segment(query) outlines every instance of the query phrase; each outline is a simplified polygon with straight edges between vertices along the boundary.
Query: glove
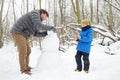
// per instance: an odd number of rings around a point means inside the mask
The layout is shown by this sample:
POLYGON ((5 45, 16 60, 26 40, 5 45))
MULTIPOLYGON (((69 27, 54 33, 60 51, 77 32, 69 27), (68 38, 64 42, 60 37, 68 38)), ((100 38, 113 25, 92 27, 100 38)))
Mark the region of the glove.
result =
POLYGON ((34 35, 34 36, 39 37, 45 37, 47 35, 47 31, 43 32, 38 32, 36 31, 34 35))
POLYGON ((50 31, 56 32, 56 28, 55 27, 51 27, 50 31))

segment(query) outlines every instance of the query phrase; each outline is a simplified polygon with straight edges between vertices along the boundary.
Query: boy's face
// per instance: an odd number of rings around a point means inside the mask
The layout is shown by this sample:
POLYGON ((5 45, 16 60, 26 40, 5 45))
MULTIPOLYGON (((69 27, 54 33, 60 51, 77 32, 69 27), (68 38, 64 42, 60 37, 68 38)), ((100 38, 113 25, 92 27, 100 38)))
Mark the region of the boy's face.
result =
POLYGON ((40 16, 41 20, 46 20, 47 19, 47 15, 42 13, 40 16))

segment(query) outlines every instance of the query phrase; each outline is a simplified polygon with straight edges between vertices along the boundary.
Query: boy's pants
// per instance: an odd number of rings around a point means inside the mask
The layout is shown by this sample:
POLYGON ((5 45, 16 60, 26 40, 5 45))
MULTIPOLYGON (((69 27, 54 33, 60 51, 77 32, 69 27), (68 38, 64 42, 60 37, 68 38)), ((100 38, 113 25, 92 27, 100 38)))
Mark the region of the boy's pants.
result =
POLYGON ((13 34, 12 36, 14 40, 18 50, 19 54, 19 60, 20 68, 21 72, 22 72, 28 69, 29 68, 28 64, 29 66, 29 56, 31 52, 31 49, 28 42, 24 36, 20 34, 13 34))
POLYGON ((90 63, 89 60, 89 54, 79 51, 77 51, 77 53, 75 57, 77 65, 77 69, 80 71, 82 71, 82 63, 81 58, 83 55, 84 68, 84 70, 87 70, 88 72, 90 63))

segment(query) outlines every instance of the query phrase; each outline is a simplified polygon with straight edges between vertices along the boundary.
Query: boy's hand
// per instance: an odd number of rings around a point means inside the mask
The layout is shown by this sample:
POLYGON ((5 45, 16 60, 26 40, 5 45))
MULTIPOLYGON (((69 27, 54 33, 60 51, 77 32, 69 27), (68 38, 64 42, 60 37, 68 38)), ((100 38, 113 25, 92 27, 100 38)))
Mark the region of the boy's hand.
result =
POLYGON ((77 40, 77 36, 72 37, 75 39, 73 40, 77 40))
POLYGON ((81 36, 74 36, 74 40, 76 40, 76 41, 82 38, 79 37, 81 36))

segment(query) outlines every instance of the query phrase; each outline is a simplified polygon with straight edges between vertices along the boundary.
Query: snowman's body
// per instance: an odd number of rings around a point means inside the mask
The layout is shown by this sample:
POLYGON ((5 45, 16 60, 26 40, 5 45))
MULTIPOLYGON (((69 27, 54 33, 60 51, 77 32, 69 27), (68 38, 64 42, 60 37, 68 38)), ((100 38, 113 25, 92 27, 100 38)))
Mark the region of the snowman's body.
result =
POLYGON ((58 52, 59 44, 59 40, 56 33, 52 33, 52 34, 47 35, 41 43, 42 51, 42 55, 39 57, 37 67, 38 70, 43 71, 41 70, 55 69, 56 66, 60 66, 58 65, 59 63, 59 59, 60 61, 59 57, 60 59, 58 52))
MULTIPOLYGON (((56 33, 52 33, 52 34, 47 35, 41 43, 42 51, 45 52, 49 52, 50 51, 51 52, 58 51, 59 45, 59 40, 56 33)), ((53 52, 53 54, 54 54, 54 53, 53 52)))

